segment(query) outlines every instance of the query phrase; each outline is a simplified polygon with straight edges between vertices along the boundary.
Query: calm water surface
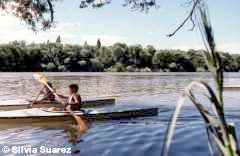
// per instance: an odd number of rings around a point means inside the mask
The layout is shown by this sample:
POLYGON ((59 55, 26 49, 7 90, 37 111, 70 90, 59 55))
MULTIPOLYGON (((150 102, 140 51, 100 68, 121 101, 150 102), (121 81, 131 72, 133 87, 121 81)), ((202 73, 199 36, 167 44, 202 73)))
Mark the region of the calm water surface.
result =
MULTIPOLYGON (((66 87, 72 83, 78 83, 80 86, 80 92, 83 98, 90 98, 112 96, 118 96, 117 103, 115 107, 119 108, 143 106, 152 107, 160 107, 159 116, 117 121, 110 121, 91 123, 90 129, 81 137, 76 145, 69 144, 67 135, 64 131, 64 127, 60 125, 51 125, 47 126, 37 125, 24 125, 16 127, 5 127, 1 124, 0 133, 0 146, 7 145, 23 145, 30 144, 35 147, 43 145, 51 147, 71 147, 75 154, 71 155, 92 156, 147 156, 159 156, 168 120, 172 112, 178 98, 187 84, 194 80, 203 80, 213 85, 210 74, 195 73, 197 74, 187 73, 176 73, 150 74, 146 73, 134 74, 122 73, 124 74, 94 73, 48 73, 47 76, 53 82, 56 89, 61 93, 67 93, 66 87)), ((198 156, 209 155, 207 140, 203 123, 199 115, 188 100, 182 111, 177 125, 171 150, 171 155, 193 156, 198 156)), ((12 99, 31 99, 42 86, 32 78, 32 73, 0 73, 0 101, 12 99)), ((240 91, 227 91, 224 93, 226 106, 225 107, 228 120, 235 122, 238 133, 238 137, 240 137, 240 123, 239 119, 240 113, 240 91)), ((240 74, 226 74, 226 84, 231 84, 240 85, 240 74)), ((202 97, 201 99, 207 106, 208 104, 202 97)), ((43 155, 38 153, 33 155, 43 155)), ((196 92, 202 92, 197 89, 196 92)))

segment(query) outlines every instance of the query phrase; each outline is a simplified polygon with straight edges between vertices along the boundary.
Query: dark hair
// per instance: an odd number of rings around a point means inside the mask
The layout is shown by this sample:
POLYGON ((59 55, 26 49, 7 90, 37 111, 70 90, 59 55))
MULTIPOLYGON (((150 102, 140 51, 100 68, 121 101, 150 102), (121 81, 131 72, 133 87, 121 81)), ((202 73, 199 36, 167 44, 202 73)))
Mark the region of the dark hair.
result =
POLYGON ((69 88, 75 92, 75 93, 79 91, 78 90, 79 88, 77 84, 72 84, 68 86, 70 87, 69 88))

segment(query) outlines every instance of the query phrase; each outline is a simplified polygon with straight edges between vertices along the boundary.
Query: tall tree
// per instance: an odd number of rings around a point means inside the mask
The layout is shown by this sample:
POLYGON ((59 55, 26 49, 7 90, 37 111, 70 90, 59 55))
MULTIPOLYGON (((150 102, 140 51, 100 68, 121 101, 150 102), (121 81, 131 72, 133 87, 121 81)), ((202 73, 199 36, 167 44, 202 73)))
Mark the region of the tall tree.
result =
POLYGON ((97 41, 97 45, 96 45, 99 50, 101 47, 101 42, 99 38, 97 41))
POLYGON ((56 40, 56 43, 61 43, 61 39, 60 35, 59 35, 56 40))

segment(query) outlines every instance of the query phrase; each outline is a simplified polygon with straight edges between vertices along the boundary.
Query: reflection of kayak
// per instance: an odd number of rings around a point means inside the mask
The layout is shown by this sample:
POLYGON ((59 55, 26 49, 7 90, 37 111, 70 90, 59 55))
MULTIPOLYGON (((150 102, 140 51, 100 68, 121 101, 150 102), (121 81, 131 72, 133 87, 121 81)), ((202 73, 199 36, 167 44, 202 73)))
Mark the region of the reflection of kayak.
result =
MULTIPOLYGON (((17 110, 9 111, 4 111, 0 112, 0 124, 6 125, 13 124, 17 124, 30 123, 28 124, 37 123, 43 123, 56 122, 61 121, 59 122, 70 121, 74 121, 73 117, 68 113, 63 111, 49 111, 48 109, 44 108, 34 108, 30 109, 17 110)), ((75 111, 74 114, 85 117, 89 120, 107 120, 126 119, 139 117, 150 116, 154 116, 158 114, 158 108, 138 108, 134 109, 128 109, 115 111, 113 110, 108 111, 103 109, 104 110, 91 110, 79 111, 75 111)))
MULTIPOLYGON (((2 101, 0 105, 0 110, 10 110, 25 109, 29 106, 29 102, 27 101, 14 101, 8 100, 10 101, 2 101)), ((96 107, 104 106, 109 105, 115 104, 115 99, 113 98, 108 98, 104 99, 98 99, 86 100, 82 102, 82 106, 83 108, 96 107)), ((56 102, 44 101, 44 102, 32 104, 32 108, 39 108, 46 107, 46 108, 59 106, 61 107, 62 105, 60 103, 56 102)))
POLYGON ((238 85, 234 86, 224 86, 223 89, 226 90, 240 90, 240 86, 238 85))

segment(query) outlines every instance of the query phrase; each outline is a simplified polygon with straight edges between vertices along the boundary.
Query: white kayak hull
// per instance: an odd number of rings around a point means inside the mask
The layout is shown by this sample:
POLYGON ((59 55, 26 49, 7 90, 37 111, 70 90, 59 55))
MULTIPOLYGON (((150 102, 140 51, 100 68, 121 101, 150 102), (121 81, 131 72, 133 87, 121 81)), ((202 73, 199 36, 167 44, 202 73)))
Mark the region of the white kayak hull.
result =
MULTIPOLYGON (((28 109, 9 111, 4 111, 0 112, 0 124, 12 124, 21 123, 19 124, 28 123, 34 123, 39 122, 37 123, 45 122, 43 123, 50 122, 62 121, 60 122, 68 121, 74 121, 73 117, 68 113, 66 112, 51 112, 46 110, 46 108, 31 108, 33 109, 28 109)), ((137 109, 115 111, 93 110, 87 110, 84 112, 79 111, 73 112, 77 115, 85 118, 89 120, 107 120, 126 119, 140 117, 150 116, 154 116, 158 114, 158 108, 141 108, 137 109)))
MULTIPOLYGON (((108 98, 104 99, 92 99, 84 100, 82 103, 82 108, 100 107, 108 105, 112 105, 115 104, 116 100, 117 99, 111 98, 108 98)), ((29 107, 30 105, 27 101, 21 100, 23 101, 9 101, 11 100, 4 102, 0 102, 3 104, 0 104, 0 110, 5 111, 12 110, 16 110, 25 109, 29 107)), ((31 108, 41 108, 46 107, 44 108, 57 107, 61 107, 62 105, 60 103, 56 102, 40 102, 42 103, 33 104, 31 108)))

